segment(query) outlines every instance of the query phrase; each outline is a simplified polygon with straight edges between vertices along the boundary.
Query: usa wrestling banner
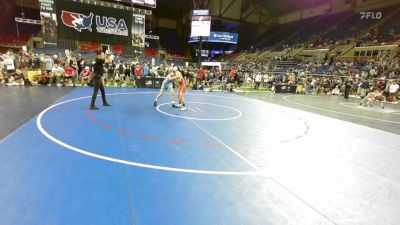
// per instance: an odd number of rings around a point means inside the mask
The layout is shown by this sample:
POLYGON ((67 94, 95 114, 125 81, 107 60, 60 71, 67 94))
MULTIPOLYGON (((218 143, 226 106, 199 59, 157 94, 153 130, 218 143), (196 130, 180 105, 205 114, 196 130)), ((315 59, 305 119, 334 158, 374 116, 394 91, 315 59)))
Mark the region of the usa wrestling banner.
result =
POLYGON ((132 36, 131 32, 132 16, 130 11, 121 9, 112 8, 96 5, 65 0, 55 0, 58 25, 58 36, 63 39, 87 41, 95 41, 101 43, 130 45, 132 36))

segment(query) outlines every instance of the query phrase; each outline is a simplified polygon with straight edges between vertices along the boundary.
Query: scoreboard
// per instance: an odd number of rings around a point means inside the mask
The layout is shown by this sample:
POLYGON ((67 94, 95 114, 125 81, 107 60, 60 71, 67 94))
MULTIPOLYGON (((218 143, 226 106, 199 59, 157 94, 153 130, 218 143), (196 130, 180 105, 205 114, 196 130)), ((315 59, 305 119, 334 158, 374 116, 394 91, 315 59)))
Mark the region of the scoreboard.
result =
POLYGON ((197 37, 201 36, 204 37, 208 37, 210 36, 211 22, 211 16, 209 16, 209 11, 207 10, 194 10, 193 13, 191 27, 191 37, 197 37))

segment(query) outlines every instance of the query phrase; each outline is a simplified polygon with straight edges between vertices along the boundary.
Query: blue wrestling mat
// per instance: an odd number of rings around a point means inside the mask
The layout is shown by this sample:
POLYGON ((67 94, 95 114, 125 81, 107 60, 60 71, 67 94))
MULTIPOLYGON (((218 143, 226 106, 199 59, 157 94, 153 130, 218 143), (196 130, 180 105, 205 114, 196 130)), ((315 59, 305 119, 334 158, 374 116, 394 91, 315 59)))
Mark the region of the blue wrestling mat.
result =
POLYGON ((169 95, 163 95, 157 108, 152 105, 158 90, 136 89, 106 89, 111 107, 100 106, 101 99, 96 100, 100 110, 88 111, 92 89, 77 88, 31 120, 0 142, 0 181, 0 225, 13 225, 101 224, 136 225, 248 225, 287 224, 287 218, 298 224, 324 224, 327 220, 305 204, 276 181, 261 172, 262 160, 281 144, 298 140, 308 134, 309 127, 306 122, 291 112, 286 112, 274 105, 226 93, 187 92, 187 111, 182 111, 171 107, 169 95))

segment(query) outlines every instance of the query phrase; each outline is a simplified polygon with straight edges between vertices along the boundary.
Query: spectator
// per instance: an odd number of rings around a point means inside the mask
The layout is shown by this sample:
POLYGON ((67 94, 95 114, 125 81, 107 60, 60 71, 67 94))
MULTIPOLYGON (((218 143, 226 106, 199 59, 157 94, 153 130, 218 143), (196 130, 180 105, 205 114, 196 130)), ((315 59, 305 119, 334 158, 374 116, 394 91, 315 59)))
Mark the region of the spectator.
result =
POLYGON ((254 89, 259 89, 261 81, 262 81, 262 77, 261 73, 258 73, 255 78, 255 84, 254 89))
POLYGON ((399 90, 399 86, 396 82, 395 80, 391 80, 390 83, 389 87, 388 85, 389 100, 393 102, 397 101, 397 97, 399 90))
POLYGON ((49 55, 45 55, 45 57, 43 61, 44 65, 45 72, 45 76, 49 78, 52 77, 52 70, 54 66, 54 61, 49 55))
POLYGON ((91 78, 92 72, 89 66, 86 66, 82 71, 80 75, 81 79, 81 81, 83 84, 84 85, 88 85, 88 83, 91 78))
POLYGON ((0 83, 3 84, 5 82, 4 79, 3 73, 4 69, 4 62, 2 57, 0 57, 0 83))
POLYGON ((51 86, 54 82, 54 78, 56 78, 56 84, 57 86, 61 86, 61 84, 60 82, 63 77, 65 73, 64 69, 57 63, 55 63, 53 68, 52 69, 48 86, 51 86))
POLYGON ((353 85, 353 83, 351 79, 348 79, 345 83, 345 87, 344 98, 345 100, 349 100, 350 91, 353 85))
POLYGON ((76 69, 74 67, 68 66, 63 70, 65 71, 64 76, 63 83, 65 86, 65 80, 67 79, 71 81, 72 80, 73 85, 75 88, 76 74, 76 69))
POLYGON ((6 70, 5 82, 8 83, 9 81, 10 76, 14 73, 15 73, 16 68, 15 67, 15 61, 13 59, 11 55, 12 54, 8 52, 4 59, 4 67, 6 70))
POLYGON ((367 79, 363 79, 363 80, 360 85, 360 97, 363 98, 366 96, 367 96, 369 88, 370 88, 369 81, 367 79))
POLYGON ((136 79, 140 79, 143 74, 143 67, 139 62, 135 67, 135 76, 138 78, 136 79))
POLYGON ((148 76, 149 75, 150 69, 148 63, 145 63, 143 67, 143 76, 148 76))
POLYGON ((115 68, 115 79, 117 86, 121 86, 122 84, 121 85, 122 80, 126 79, 125 78, 125 71, 126 69, 124 64, 120 61, 119 60, 115 68))
POLYGON ((107 86, 111 86, 113 84, 114 86, 115 80, 115 65, 112 60, 109 62, 104 64, 105 71, 107 75, 105 79, 105 82, 107 86))

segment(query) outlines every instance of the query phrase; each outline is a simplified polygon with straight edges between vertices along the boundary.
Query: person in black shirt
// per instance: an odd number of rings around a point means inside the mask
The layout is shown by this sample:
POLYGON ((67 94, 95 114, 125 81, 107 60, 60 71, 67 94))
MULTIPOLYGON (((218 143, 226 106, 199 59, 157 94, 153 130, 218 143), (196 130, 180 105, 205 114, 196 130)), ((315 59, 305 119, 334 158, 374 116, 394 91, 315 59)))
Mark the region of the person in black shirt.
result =
POLYGON ((353 85, 353 83, 351 79, 347 79, 347 81, 345 83, 345 87, 344 98, 345 100, 349 100, 350 91, 353 85))
POLYGON ((93 94, 89 110, 98 110, 99 108, 95 106, 95 103, 98 91, 100 89, 102 97, 103 102, 103 106, 110 106, 107 102, 105 94, 104 84, 103 83, 102 78, 104 71, 104 63, 109 63, 110 61, 107 57, 106 59, 104 52, 100 52, 97 57, 95 61, 94 68, 94 73, 92 78, 93 82, 93 88, 94 86, 93 94))

